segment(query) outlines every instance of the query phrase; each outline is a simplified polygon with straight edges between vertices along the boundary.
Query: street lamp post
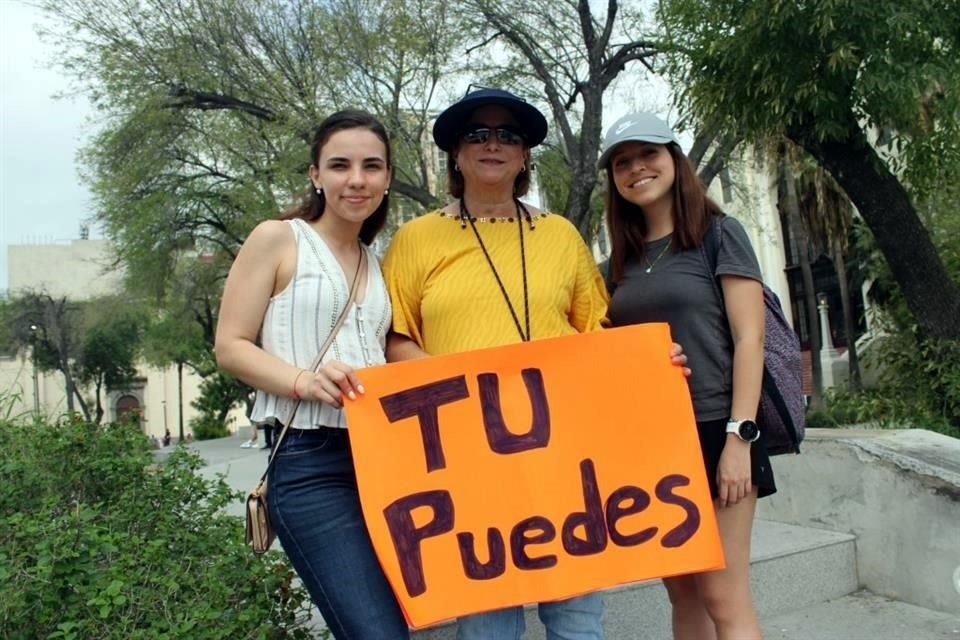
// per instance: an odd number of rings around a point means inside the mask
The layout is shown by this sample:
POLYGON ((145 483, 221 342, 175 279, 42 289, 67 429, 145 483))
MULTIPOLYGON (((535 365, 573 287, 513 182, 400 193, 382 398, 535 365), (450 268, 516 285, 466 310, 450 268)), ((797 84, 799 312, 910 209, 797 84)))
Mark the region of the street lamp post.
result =
POLYGON ((183 405, 183 362, 178 360, 177 363, 178 387, 178 416, 179 438, 178 443, 185 443, 183 405))

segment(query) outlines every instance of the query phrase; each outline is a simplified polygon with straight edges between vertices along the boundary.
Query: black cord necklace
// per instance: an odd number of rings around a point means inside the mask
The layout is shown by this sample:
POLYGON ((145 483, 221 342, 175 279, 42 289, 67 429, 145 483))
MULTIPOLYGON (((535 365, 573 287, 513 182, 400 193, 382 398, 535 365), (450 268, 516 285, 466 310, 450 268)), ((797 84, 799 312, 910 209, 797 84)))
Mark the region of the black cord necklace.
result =
POLYGON ((521 209, 529 225, 533 229, 532 217, 527 209, 515 198, 520 245, 524 304, 524 316, 526 333, 522 328, 518 316, 506 290, 502 280, 483 241, 476 226, 474 219, 469 213, 462 197, 460 203, 460 210, 461 224, 465 225, 469 223, 495 278, 510 312, 522 341, 526 342, 531 340, 528 288, 523 227, 521 217, 521 209))

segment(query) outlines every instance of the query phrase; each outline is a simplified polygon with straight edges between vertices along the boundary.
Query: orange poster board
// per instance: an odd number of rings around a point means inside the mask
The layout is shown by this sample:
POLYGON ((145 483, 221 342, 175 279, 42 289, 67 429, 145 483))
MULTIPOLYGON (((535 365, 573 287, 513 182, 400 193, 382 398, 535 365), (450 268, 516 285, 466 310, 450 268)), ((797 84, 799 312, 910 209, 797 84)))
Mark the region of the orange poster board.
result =
POLYGON ((346 405, 363 509, 378 557, 410 623, 415 628, 458 616, 512 605, 558 599, 643 579, 721 568, 724 562, 700 451, 688 388, 679 368, 669 364, 670 332, 665 324, 649 324, 369 368, 359 372, 367 393, 346 405))

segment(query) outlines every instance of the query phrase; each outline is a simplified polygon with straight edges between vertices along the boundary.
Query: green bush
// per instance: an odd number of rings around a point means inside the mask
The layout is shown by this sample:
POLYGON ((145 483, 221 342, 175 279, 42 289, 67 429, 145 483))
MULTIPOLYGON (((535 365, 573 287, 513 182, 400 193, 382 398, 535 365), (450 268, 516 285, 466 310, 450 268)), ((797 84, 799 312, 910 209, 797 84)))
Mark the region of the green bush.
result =
POLYGON ((827 391, 825 395, 825 416, 836 425, 846 425, 872 423, 881 426, 890 426, 892 421, 898 416, 903 415, 906 410, 904 404, 895 394, 891 394, 875 389, 866 390, 859 393, 852 393, 843 387, 836 387, 827 391))
POLYGON ((884 371, 881 380, 883 394, 896 398, 907 407, 910 415, 901 416, 906 420, 918 421, 926 427, 960 438, 960 340, 938 340, 923 338, 908 331, 884 338, 878 352, 884 371))
POLYGON ((189 424, 195 440, 207 440, 225 437, 231 435, 223 421, 220 420, 215 417, 206 415, 202 415, 190 420, 189 424))
POLYGON ((237 379, 216 368, 211 361, 212 371, 205 375, 200 385, 200 396, 191 401, 191 406, 199 412, 199 416, 190 422, 194 431, 194 437, 199 440, 217 438, 229 435, 226 426, 229 411, 238 404, 248 399, 251 393, 252 389, 237 379))
POLYGON ((13 639, 144 640, 255 638, 263 640, 311 637, 305 626, 309 605, 305 592, 293 583, 294 574, 281 555, 274 552, 256 558, 243 543, 241 520, 223 513, 224 506, 238 497, 222 479, 208 480, 199 476, 200 457, 179 446, 162 465, 154 464, 144 435, 124 425, 97 426, 82 422, 19 424, 0 420, 0 637, 13 639))
POLYGON ((806 413, 806 421, 805 423, 807 428, 833 428, 838 426, 837 423, 831 415, 826 411, 815 411, 806 413))
POLYGON ((923 428, 960 438, 960 430, 953 426, 945 416, 931 409, 923 396, 918 397, 918 392, 905 393, 896 385, 888 382, 880 388, 866 390, 859 393, 853 393, 841 387, 830 389, 826 394, 824 411, 807 414, 807 427, 833 427, 843 425, 866 424, 881 428, 923 428))
MULTIPOLYGON (((863 413, 876 413, 876 405, 885 407, 885 419, 898 426, 922 427, 960 438, 960 340, 930 337, 921 331, 908 308, 901 291, 866 225, 855 225, 857 246, 864 257, 861 266, 872 281, 868 296, 882 312, 875 317, 875 330, 881 336, 864 357, 866 366, 875 366, 882 372, 876 392, 856 401, 857 405, 868 404, 874 408, 859 406, 863 413)), ((954 282, 960 283, 960 244, 956 240, 960 231, 960 216, 956 215, 958 208, 960 165, 948 162, 943 168, 949 170, 944 175, 925 175, 923 183, 937 186, 915 194, 918 209, 921 213, 944 265, 954 282)))

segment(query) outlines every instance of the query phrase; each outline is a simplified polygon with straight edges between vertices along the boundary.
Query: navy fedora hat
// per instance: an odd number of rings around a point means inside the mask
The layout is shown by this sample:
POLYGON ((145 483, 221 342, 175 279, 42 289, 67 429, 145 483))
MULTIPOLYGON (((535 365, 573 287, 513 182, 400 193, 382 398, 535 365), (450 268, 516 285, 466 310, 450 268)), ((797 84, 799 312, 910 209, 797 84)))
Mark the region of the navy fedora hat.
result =
POLYGON ((468 118, 478 108, 489 105, 497 105, 508 109, 517 121, 528 147, 535 147, 545 140, 548 127, 546 118, 538 109, 523 99, 506 90, 493 88, 481 88, 473 90, 468 89, 464 97, 443 111, 436 120, 433 129, 433 136, 436 143, 442 150, 450 152, 456 144, 458 137, 462 134, 468 118))

